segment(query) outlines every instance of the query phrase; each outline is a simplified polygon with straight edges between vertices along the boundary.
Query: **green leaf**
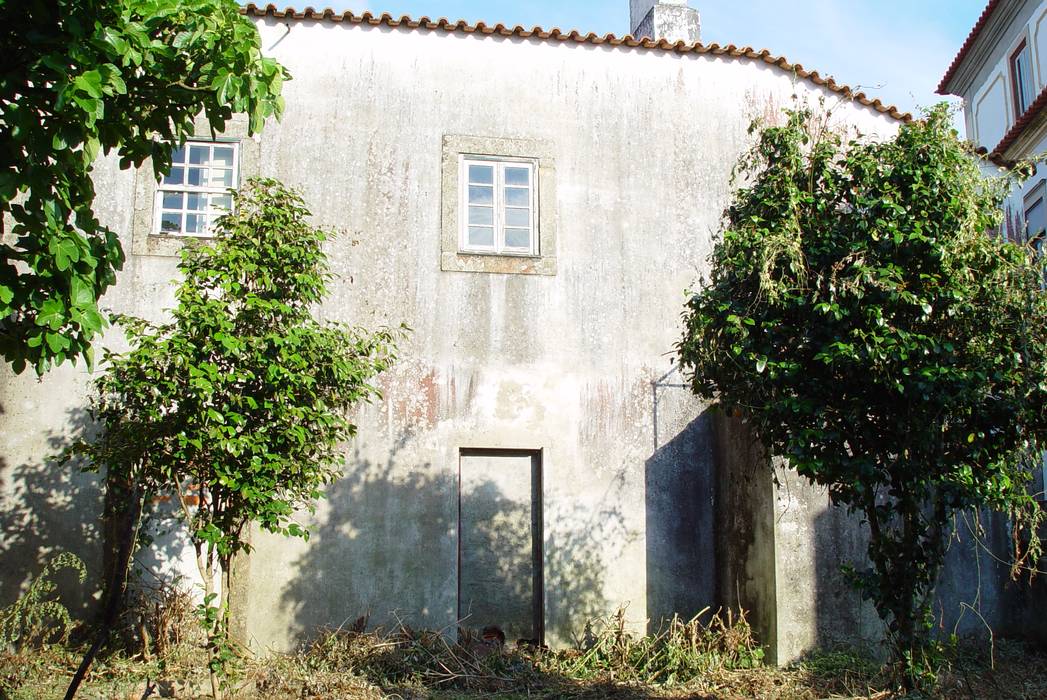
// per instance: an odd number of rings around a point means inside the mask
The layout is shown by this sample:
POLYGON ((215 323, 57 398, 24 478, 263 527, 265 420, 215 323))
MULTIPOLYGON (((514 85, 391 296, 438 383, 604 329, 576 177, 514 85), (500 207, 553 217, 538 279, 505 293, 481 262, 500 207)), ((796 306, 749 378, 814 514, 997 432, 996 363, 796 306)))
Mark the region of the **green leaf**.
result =
POLYGON ((93 284, 77 276, 71 279, 71 302, 76 307, 86 307, 93 308, 95 303, 93 284))
POLYGON ((47 344, 52 352, 56 353, 69 347, 69 340, 63 336, 56 333, 46 333, 45 336, 47 344))
POLYGON ((49 327, 52 330, 58 330, 65 322, 65 308, 63 303, 59 299, 52 298, 46 300, 41 306, 36 318, 36 325, 49 327))
POLYGON ((81 91, 91 97, 100 99, 103 95, 102 88, 102 79, 100 73, 96 70, 90 70, 75 78, 74 82, 74 86, 81 91))

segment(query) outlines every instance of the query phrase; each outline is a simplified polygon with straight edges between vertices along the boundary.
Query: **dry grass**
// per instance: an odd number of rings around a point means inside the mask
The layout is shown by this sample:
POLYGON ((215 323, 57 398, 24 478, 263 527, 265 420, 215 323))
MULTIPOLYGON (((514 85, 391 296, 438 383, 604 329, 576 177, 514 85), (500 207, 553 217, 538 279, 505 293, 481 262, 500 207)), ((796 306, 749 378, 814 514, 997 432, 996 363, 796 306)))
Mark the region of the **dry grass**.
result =
MULTIPOLYGON (((713 616, 689 621, 675 620, 656 635, 635 638, 627 633, 622 614, 594 623, 584 648, 552 651, 529 648, 504 648, 463 631, 458 644, 439 633, 400 625, 392 630, 339 629, 323 631, 309 647, 296 654, 244 661, 244 675, 233 687, 232 697, 284 700, 308 698, 327 699, 427 698, 473 700, 481 698, 523 699, 636 700, 658 698, 803 700, 847 698, 874 700, 901 697, 893 673, 858 653, 844 650, 821 652, 786 669, 760 666, 760 653, 743 616, 713 616)), ((939 670, 937 688, 931 693, 910 696, 936 700, 975 699, 1027 700, 1047 698, 1047 657, 1017 643, 999 642, 991 652, 986 645, 961 646, 939 670)), ((98 662, 83 690, 83 698, 143 698, 148 681, 154 688, 152 697, 203 697, 207 690, 204 652, 173 634, 164 655, 154 653, 113 652, 98 662)), ((25 699, 60 698, 79 658, 79 650, 55 646, 43 650, 0 655, 0 698, 25 699)))

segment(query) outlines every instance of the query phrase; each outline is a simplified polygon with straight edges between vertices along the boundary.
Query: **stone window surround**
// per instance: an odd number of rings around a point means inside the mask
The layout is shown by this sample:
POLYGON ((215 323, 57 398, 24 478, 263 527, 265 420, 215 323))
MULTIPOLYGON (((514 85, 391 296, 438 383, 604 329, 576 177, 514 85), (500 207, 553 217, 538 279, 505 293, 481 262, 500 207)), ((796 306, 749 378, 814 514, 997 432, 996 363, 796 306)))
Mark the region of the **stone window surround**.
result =
MULTIPOLYGON (((187 242, 209 240, 207 236, 156 234, 155 210, 158 182, 154 175, 151 160, 147 159, 135 172, 134 213, 132 224, 131 255, 175 257, 187 242)), ((222 142, 239 142, 239 184, 257 173, 260 153, 260 143, 257 137, 248 138, 248 119, 246 115, 236 114, 228 121, 223 132, 213 134, 205 116, 198 116, 194 121, 192 139, 222 142)))
POLYGON ((524 138, 505 138, 457 135, 445 135, 442 140, 441 247, 441 269, 447 271, 551 275, 556 275, 556 175, 552 143, 543 140, 524 138), (460 171, 459 160, 461 155, 492 156, 513 159, 531 159, 537 163, 538 211, 537 225, 538 254, 529 256, 460 251, 459 245, 460 171))

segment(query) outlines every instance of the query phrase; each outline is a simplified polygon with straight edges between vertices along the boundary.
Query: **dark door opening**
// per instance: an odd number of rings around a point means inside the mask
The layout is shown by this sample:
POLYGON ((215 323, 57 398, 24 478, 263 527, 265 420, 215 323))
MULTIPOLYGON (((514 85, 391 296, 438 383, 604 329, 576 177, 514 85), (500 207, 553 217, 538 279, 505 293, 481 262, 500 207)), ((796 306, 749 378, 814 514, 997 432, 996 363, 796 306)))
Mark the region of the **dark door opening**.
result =
POLYGON ((497 626, 509 640, 526 639, 541 644, 544 640, 543 586, 542 465, 541 451, 472 449, 461 449, 459 468, 459 542, 458 615, 461 627, 476 630, 497 626))

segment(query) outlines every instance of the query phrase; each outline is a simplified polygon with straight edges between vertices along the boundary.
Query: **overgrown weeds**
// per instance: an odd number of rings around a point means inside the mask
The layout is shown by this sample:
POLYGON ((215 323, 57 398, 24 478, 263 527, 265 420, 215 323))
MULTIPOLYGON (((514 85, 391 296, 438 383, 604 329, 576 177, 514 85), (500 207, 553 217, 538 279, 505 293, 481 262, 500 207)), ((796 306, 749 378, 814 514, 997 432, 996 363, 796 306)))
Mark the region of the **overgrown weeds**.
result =
POLYGON ((609 617, 589 623, 585 643, 579 648, 553 651, 528 645, 508 646, 461 629, 456 643, 439 631, 419 631, 401 623, 394 630, 363 632, 359 621, 352 629, 325 630, 305 651, 278 666, 269 666, 257 683, 262 695, 284 692, 301 682, 323 693, 350 677, 357 692, 383 691, 425 697, 442 693, 464 697, 499 695, 537 697, 632 697, 642 689, 660 692, 694 683, 707 674, 760 666, 763 655, 743 614, 704 614, 686 622, 676 617, 655 635, 643 636, 629 632, 624 609, 609 617))
MULTIPOLYGON (((652 700, 659 698, 688 698, 692 700, 814 700, 824 698, 862 698, 873 700, 903 697, 896 673, 857 649, 824 650, 784 669, 767 666, 744 615, 733 612, 707 613, 691 620, 672 619, 656 633, 644 636, 631 632, 623 610, 589 624, 588 633, 578 648, 550 650, 531 646, 504 645, 469 630, 443 631, 419 630, 402 623, 388 630, 366 629, 368 620, 322 632, 299 653, 245 660, 245 683, 230 689, 233 697, 271 700, 312 698, 370 700, 380 698, 462 700, 497 699, 652 700)), ((192 601, 176 583, 137 587, 135 610, 87 678, 81 698, 119 698, 166 697, 189 698, 207 694, 207 656, 202 637, 191 619, 192 601)), ((908 697, 943 699, 998 699, 1028 700, 1047 697, 1047 657, 1020 644, 998 641, 992 654, 984 645, 959 645, 937 669, 937 687, 908 697)), ((31 651, 0 653, 0 698, 31 700, 60 698, 83 649, 64 644, 45 644, 31 651)))
POLYGON ((57 597, 57 585, 52 578, 63 569, 73 569, 82 585, 86 577, 86 570, 82 561, 72 553, 62 552, 51 559, 37 576, 30 581, 26 589, 18 599, 9 606, 0 610, 0 648, 22 649, 66 640, 73 626, 69 612, 57 597))
POLYGON ((624 609, 620 609, 607 620, 597 621, 595 633, 591 622, 587 642, 583 649, 544 655, 538 658, 538 665, 544 669, 574 680, 606 679, 623 682, 670 687, 691 682, 699 677, 713 672, 753 668, 761 665, 765 652, 756 642, 743 612, 710 615, 706 624, 700 621, 709 614, 707 609, 687 622, 675 616, 656 634, 638 637, 628 633, 624 609))

